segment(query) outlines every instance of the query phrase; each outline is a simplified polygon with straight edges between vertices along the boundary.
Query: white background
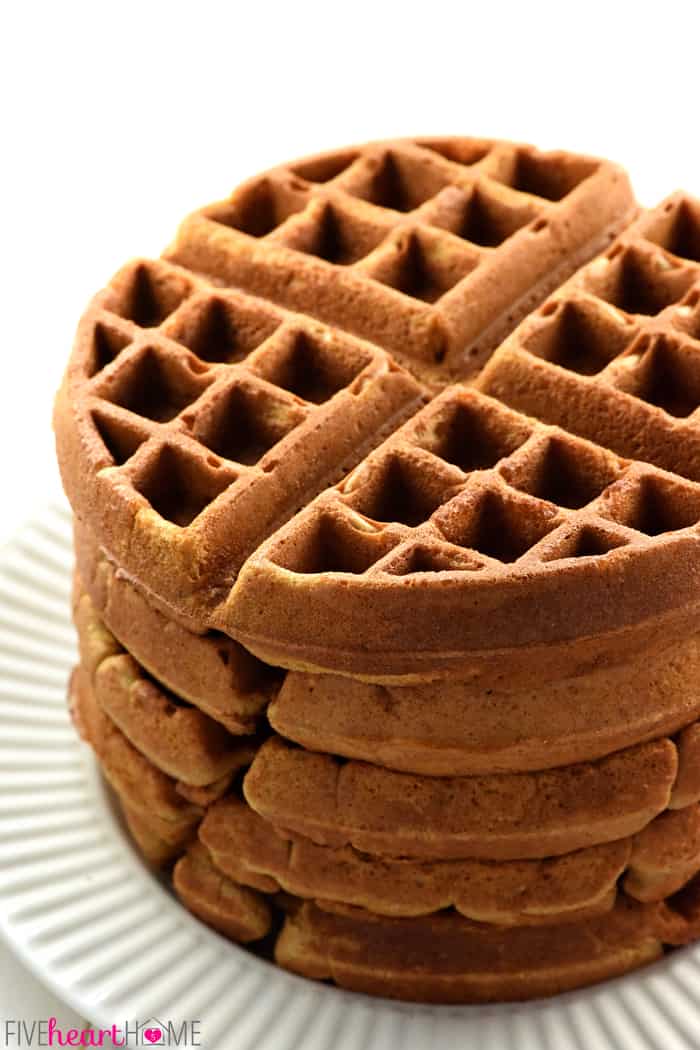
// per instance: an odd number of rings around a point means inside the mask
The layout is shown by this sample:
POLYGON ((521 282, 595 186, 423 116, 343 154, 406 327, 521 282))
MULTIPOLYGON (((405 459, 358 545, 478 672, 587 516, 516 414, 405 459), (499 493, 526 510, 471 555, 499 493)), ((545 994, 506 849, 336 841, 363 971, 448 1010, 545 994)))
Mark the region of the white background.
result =
MULTIPOLYGON (((241 178, 277 161, 353 141, 400 134, 453 133, 515 138, 615 157, 630 168, 641 202, 651 204, 680 184, 700 194, 698 1, 561 3, 353 2, 226 3, 93 2, 89 3, 6 3, 0 16, 0 103, 2 107, 0 224, 1 368, 0 398, 0 543, 57 486, 50 427, 51 403, 84 302, 129 255, 158 253, 171 237, 180 218, 193 207, 225 195, 241 178)), ((7 971, 0 985, 0 1015, 9 1013, 8 994, 17 1006, 19 973, 7 984, 7 971)))

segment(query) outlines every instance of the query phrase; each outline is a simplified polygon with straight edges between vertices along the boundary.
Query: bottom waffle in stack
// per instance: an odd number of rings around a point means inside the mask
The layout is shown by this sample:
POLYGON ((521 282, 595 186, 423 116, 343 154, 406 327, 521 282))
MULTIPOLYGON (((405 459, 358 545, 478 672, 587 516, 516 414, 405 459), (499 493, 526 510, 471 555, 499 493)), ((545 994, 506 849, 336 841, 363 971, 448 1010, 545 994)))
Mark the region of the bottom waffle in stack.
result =
MULTIPOLYGON (((658 652, 625 669, 622 689, 617 668, 578 676, 574 684, 541 687, 516 740, 491 716, 469 722, 478 739, 462 740, 458 713, 474 698, 465 684, 384 689, 357 681, 291 672, 284 681, 227 638, 192 635, 152 606, 82 533, 79 540, 74 612, 80 640, 80 662, 71 681, 72 711, 116 794, 133 839, 148 862, 170 871, 180 901, 204 922, 297 973, 372 994, 434 1002, 482 1002, 552 994, 630 971, 700 934, 700 728, 693 690, 680 688, 674 668, 694 657, 695 639, 685 642, 683 652, 658 652), (586 724, 566 723, 565 694, 574 705, 585 692, 608 700, 587 708, 586 724), (646 705, 644 725, 630 715, 641 675, 657 701, 646 705), (402 748, 387 745, 397 708, 411 731, 402 748), (431 711, 432 718, 404 718, 417 703, 431 711)), ((511 709, 525 702, 526 688, 509 696, 511 709)))

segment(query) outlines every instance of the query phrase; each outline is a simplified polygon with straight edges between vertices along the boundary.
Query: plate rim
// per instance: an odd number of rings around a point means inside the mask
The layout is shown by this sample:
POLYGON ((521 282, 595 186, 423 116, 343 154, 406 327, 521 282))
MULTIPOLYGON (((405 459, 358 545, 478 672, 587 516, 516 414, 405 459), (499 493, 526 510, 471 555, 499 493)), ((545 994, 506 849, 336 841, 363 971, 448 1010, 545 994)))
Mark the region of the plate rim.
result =
MULTIPOLYGON (((63 758, 80 773, 72 788, 80 797, 81 814, 93 815, 90 827, 101 831, 107 844, 132 879, 144 888, 144 900, 154 901, 170 930, 184 929, 195 947, 208 949, 223 974, 226 969, 290 1002, 303 1005, 312 1016, 303 1044, 321 1050, 336 1044, 321 1042, 319 1019, 324 1013, 345 1016, 365 1014, 371 1033, 389 1024, 401 1033, 400 1046, 409 1050, 422 1045, 414 1036, 428 1022, 441 1047, 457 1035, 463 1044, 495 1037, 498 1050, 517 1050, 542 1045, 534 1041, 548 1021, 571 1025, 573 1013, 593 1014, 613 1010, 616 1003, 641 997, 658 1002, 659 997, 677 1001, 683 994, 700 1029, 700 991, 693 997, 678 973, 688 967, 700 979, 700 942, 675 951, 640 970, 597 984, 547 999, 469 1006, 417 1004, 373 997, 314 982, 281 969, 224 938, 183 908, 172 893, 141 859, 118 814, 89 747, 73 732, 65 700, 67 678, 60 687, 61 672, 52 673, 57 685, 45 686, 39 705, 57 715, 62 709, 61 730, 70 729, 61 745, 63 758), (519 1028, 517 1044, 511 1034, 519 1028)), ((13 592, 13 578, 24 584, 24 610, 39 618, 48 601, 54 616, 61 602, 59 579, 68 595, 71 582, 70 512, 64 499, 54 500, 33 516, 0 549, 0 612, 13 592), (62 555, 49 571, 42 536, 51 533, 52 555, 62 555)), ((115 1023, 117 1010, 123 1020, 139 1018, 139 1012, 126 1012, 124 1003, 137 1002, 133 995, 115 1008, 94 1000, 94 984, 71 981, 38 948, 29 924, 13 920, 4 876, 12 863, 13 810, 0 807, 0 935, 30 971, 61 1000, 101 1029, 115 1023)), ((1 697, 16 690, 21 702, 31 705, 31 684, 25 688, 3 670, 2 657, 10 650, 17 635, 0 621, 0 804, 8 791, 17 792, 6 772, 22 765, 5 764, 4 729, 16 727, 14 715, 5 715, 1 697)), ((208 1050, 238 1050, 240 1044, 233 1028, 204 1043, 208 1050)), ((671 1042, 655 1043, 652 1028, 639 1031, 638 1050, 670 1050, 671 1042)), ((680 1040, 675 1045, 692 1047, 676 1018, 667 1021, 680 1040)), ((271 1029, 275 1050, 302 1045, 286 1043, 283 1031, 271 1029)), ((364 1050, 370 1042, 357 1043, 352 1036, 343 1042, 343 1050, 364 1050)), ((56 650, 65 649, 67 671, 73 655, 63 638, 55 641, 56 650)), ((557 1038, 557 1050, 578 1046, 573 1028, 570 1045, 557 1038)), ((26 660, 32 649, 32 638, 20 652, 26 660)), ((66 597, 64 627, 70 623, 70 608, 66 597)), ((82 922, 84 926, 106 915, 102 912, 82 922)), ((31 746, 21 746, 19 753, 35 754, 31 746)), ((255 1044, 261 1050, 268 1045, 266 1036, 255 1044)), ((58 913, 49 907, 45 912, 47 920, 58 913)), ((31 832, 14 841, 31 842, 31 832)), ((24 891, 15 890, 13 896, 21 900, 24 891)), ((270 1006, 276 996, 268 993, 270 1006)))

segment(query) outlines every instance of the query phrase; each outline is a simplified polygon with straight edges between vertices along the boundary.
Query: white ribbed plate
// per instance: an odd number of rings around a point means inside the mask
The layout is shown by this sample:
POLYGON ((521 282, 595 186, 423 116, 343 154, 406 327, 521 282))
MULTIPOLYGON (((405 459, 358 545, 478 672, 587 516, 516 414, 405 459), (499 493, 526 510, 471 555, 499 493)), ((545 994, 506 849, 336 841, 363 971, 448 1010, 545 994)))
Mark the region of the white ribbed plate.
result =
POLYGON ((69 512, 59 503, 31 522, 0 555, 0 927, 34 972, 66 1001, 101 1028, 157 1017, 161 1022, 201 1021, 201 1045, 209 1050, 513 1050, 696 1050, 700 1045, 700 947, 688 948, 637 974, 558 999, 522 1005, 484 1008, 411 1007, 349 994, 287 975, 221 938, 182 909, 164 886, 143 866, 124 833, 86 747, 79 742, 69 720, 65 702, 66 678, 76 656, 69 609, 72 555, 69 512))

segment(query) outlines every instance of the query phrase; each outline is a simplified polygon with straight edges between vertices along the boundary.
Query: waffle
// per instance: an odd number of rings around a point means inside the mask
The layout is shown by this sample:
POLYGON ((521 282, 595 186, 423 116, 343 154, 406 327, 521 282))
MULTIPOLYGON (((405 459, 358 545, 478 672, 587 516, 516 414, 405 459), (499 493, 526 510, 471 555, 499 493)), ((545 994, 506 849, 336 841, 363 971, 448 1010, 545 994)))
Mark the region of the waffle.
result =
POLYGON ((298 836, 288 835, 271 825, 236 795, 229 795, 209 807, 197 833, 216 867, 234 881, 271 894, 282 890, 296 897, 340 902, 389 916, 410 917, 452 908, 471 920, 498 925, 527 925, 573 921, 608 911, 615 903, 618 879, 627 895, 643 902, 660 901, 680 890, 700 872, 700 803, 661 813, 636 835, 555 857, 509 861, 450 860, 442 861, 374 856, 347 846, 321 846, 298 836))
POLYGON ((244 780, 245 799, 269 822, 323 845, 353 845, 356 849, 380 855, 433 859, 472 858, 490 860, 524 859, 552 856, 626 837, 641 829, 670 804, 678 767, 677 749, 668 738, 618 752, 595 763, 583 763, 546 772, 435 778, 399 773, 358 761, 340 762, 332 757, 296 749, 276 736, 262 746, 244 780))
POLYGON ((526 999, 557 993, 619 975, 662 956, 662 943, 657 933, 642 921, 641 907, 622 902, 609 914, 577 924, 503 929, 485 926, 448 913, 411 919, 393 919, 350 908, 327 909, 308 902, 287 919, 276 946, 275 958, 280 965, 304 976, 332 980, 345 989, 388 997, 426 1002, 480 1002, 526 999))
POLYGON ((683 943, 699 933, 697 890, 694 886, 686 915, 667 904, 641 905, 622 897, 610 913, 575 924, 502 929, 474 923, 450 913, 411 919, 394 919, 347 907, 305 903, 288 917, 275 947, 278 964, 310 978, 327 979, 354 991, 421 1002, 462 1003, 526 999, 555 994, 619 975, 659 958, 665 943, 683 943))
POLYGON ((204 848, 196 843, 175 865, 173 876, 174 889, 184 905, 204 922, 236 941, 244 943, 260 940, 269 932, 272 924, 272 911, 262 895, 249 888, 240 886, 227 878, 212 865, 204 848))
MULTIPOLYGON (((271 931, 280 888, 300 895, 353 894, 364 903, 400 910, 443 909, 429 917, 430 930, 417 928, 413 918, 403 918, 401 929, 375 928, 384 920, 375 914, 330 903, 299 905, 293 898, 285 910, 290 913, 276 947, 278 962, 302 974, 333 977, 340 985, 356 988, 336 958, 340 942, 369 961, 375 959, 377 938, 432 937, 421 949, 422 970, 420 991, 391 991, 382 975, 366 976, 368 991, 405 997, 475 999, 543 994, 548 986, 537 992, 542 972, 519 972, 519 992, 509 991, 505 976, 490 974, 489 951, 498 951, 511 966, 518 957, 519 933, 503 939, 499 949, 495 924, 541 929, 543 938, 530 943, 539 960, 566 949, 570 986, 591 981, 597 953, 583 967, 572 965, 582 943, 596 942, 589 928, 594 915, 604 915, 616 931, 620 907, 629 907, 629 901, 615 894, 616 881, 623 875, 626 892, 651 902, 689 881, 700 863, 698 806, 660 816, 632 839, 541 862, 415 862, 367 857, 349 849, 330 849, 302 841, 287 843, 241 801, 231 796, 212 803, 200 826, 201 843, 190 846, 174 868, 174 887, 183 904, 209 925, 240 943, 258 942, 271 931), (320 913, 350 916, 372 924, 375 936, 363 924, 334 930, 326 948, 333 965, 328 975, 316 972, 320 963, 297 936, 320 913), (451 900, 478 913, 479 921, 467 925, 483 939, 471 946, 469 978, 462 973, 463 957, 445 955, 442 970, 432 964, 431 952, 456 952, 453 934, 466 931, 449 907, 451 900), (445 993, 444 968, 459 972, 445 993)), ((149 862, 161 866, 174 861, 187 846, 195 826, 185 824, 182 835, 173 834, 167 818, 184 806, 177 787, 133 748, 95 702, 89 671, 81 667, 74 677, 74 711, 79 727, 97 750, 105 773, 113 772, 110 757, 117 758, 115 787, 134 841, 149 862), (120 742, 121 750, 103 746, 104 740, 120 742)), ((682 943, 696 934, 697 920, 663 902, 655 915, 658 942, 682 943)), ((684 890, 686 911, 698 913, 692 881, 684 890)), ((630 951, 625 970, 647 960, 630 951)), ((185 813, 196 823, 202 811, 185 813)), ((640 933, 642 913, 635 913, 640 933)))
POLYGON ((426 916, 399 918, 377 915, 363 909, 330 902, 306 902, 284 895, 269 897, 240 885, 218 872, 199 842, 175 866, 175 887, 183 903, 208 924, 233 939, 250 942, 275 933, 275 914, 287 915, 276 942, 275 959, 281 965, 304 976, 333 982, 354 991, 416 1001, 461 1003, 524 999, 554 994, 622 974, 661 957, 665 946, 684 944, 697 937, 700 926, 700 884, 695 880, 680 894, 654 904, 641 904, 621 894, 613 907, 604 914, 561 925, 536 925, 506 928, 471 921, 449 910, 426 916))
MULTIPOLYGON (((432 775, 463 775, 537 770, 599 758, 614 751, 672 733, 700 718, 700 699, 696 684, 700 676, 700 638, 696 634, 677 644, 651 648, 620 665, 597 667, 584 673, 548 682, 545 678, 516 687, 510 677, 494 667, 489 676, 404 686, 375 684, 336 675, 289 672, 268 710, 269 723, 280 735, 308 749, 370 762, 400 771, 432 775)), ((700 798, 700 731, 695 727, 679 738, 679 749, 688 753, 678 791, 700 798)))
MULTIPOLYGON (((452 907, 463 915, 476 921, 505 925, 525 925, 573 921, 609 910, 614 904, 617 882, 629 864, 633 841, 623 840, 560 857, 534 861, 485 862, 481 861, 423 861, 375 857, 348 847, 323 847, 301 838, 287 839, 240 799, 232 795, 212 804, 199 828, 199 841, 206 847, 215 866, 234 881, 271 894, 282 890, 296 897, 340 901, 380 914, 406 917, 427 914, 452 907)), ((669 879, 675 867, 670 849, 667 864, 669 879)), ((683 874, 688 868, 688 859, 683 859, 683 874)))
POLYGON ((343 152, 354 159, 337 177, 316 181, 340 156, 314 158, 267 174, 241 188, 225 206, 214 206, 186 221, 167 260, 138 261, 125 267, 87 309, 56 405, 55 428, 63 482, 77 516, 152 602, 192 631, 229 628, 217 615, 241 565, 263 540, 325 487, 338 480, 422 404, 428 389, 398 365, 396 354, 422 376, 427 364, 441 382, 470 370, 537 300, 609 241, 636 211, 626 177, 614 164, 564 153, 541 154, 529 147, 455 139, 428 143, 392 142, 343 152), (353 263, 342 252, 334 264, 313 254, 312 226, 337 221, 341 210, 350 217, 333 243, 366 243, 367 254, 353 263), (299 205, 294 216, 280 202, 291 194, 299 205), (276 228, 268 234, 259 218, 269 212, 276 228), (368 332, 374 344, 348 333, 348 328, 368 332), (341 331, 313 318, 332 316, 341 331), (368 241, 358 233, 358 223, 372 233, 368 241), (262 298, 229 287, 256 289, 262 298))
POLYGON ((86 529, 76 522, 76 559, 81 588, 85 589, 99 618, 127 651, 160 682, 179 697, 191 703, 235 735, 255 732, 266 706, 278 683, 278 676, 226 635, 211 632, 205 635, 194 634, 166 617, 149 603, 143 595, 117 568, 99 548, 86 529))
POLYGON ((234 737, 222 726, 197 709, 185 704, 151 679, 133 658, 123 650, 97 617, 89 597, 83 593, 77 597, 75 618, 78 631, 82 663, 89 673, 91 685, 100 709, 136 749, 165 774, 197 789, 219 784, 226 786, 234 774, 250 763, 258 743, 254 737, 234 737))
POLYGON ((504 928, 470 921, 450 910, 412 918, 392 918, 338 903, 306 901, 283 895, 267 897, 226 877, 213 866, 205 848, 197 842, 175 866, 173 883, 182 902, 206 923, 234 940, 259 943, 270 934, 276 939, 275 958, 280 965, 306 977, 331 981, 350 990, 416 1001, 461 1003, 525 999, 561 992, 628 972, 660 957, 666 945, 683 944, 696 937, 700 928, 700 886, 695 882, 673 898, 653 904, 639 904, 622 894, 605 914, 561 925, 536 925, 504 928), (280 933, 275 937, 276 916, 287 915, 280 933))
POLYGON ((560 152, 546 154, 524 145, 469 139, 437 139, 373 143, 281 166, 245 182, 228 200, 200 210, 184 222, 168 257, 191 269, 351 331, 382 346, 429 381, 442 383, 447 375, 463 377, 477 369, 517 321, 582 262, 602 249, 636 210, 627 178, 618 167, 599 160, 560 152))
POLYGON ((700 379, 700 204, 680 193, 639 218, 625 173, 603 161, 491 140, 390 140, 275 167, 187 219, 162 259, 129 263, 88 306, 56 404, 55 425, 62 476, 76 516, 76 618, 82 658, 71 685, 73 714, 111 784, 137 847, 153 865, 172 865, 177 896, 203 922, 298 973, 374 994, 444 1003, 547 995, 631 970, 700 935, 700 701, 696 694, 700 600, 700 379))

